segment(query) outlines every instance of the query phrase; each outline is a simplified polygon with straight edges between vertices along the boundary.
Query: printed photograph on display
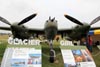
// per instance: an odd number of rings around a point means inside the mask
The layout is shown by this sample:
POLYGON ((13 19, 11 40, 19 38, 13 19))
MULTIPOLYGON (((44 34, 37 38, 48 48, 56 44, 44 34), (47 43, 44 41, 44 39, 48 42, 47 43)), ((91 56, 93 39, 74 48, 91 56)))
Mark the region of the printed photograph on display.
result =
POLYGON ((87 62, 92 61, 92 59, 89 54, 88 54, 86 50, 72 50, 73 56, 74 54, 75 62, 87 62))
POLYGON ((15 49, 12 56, 11 61, 11 67, 31 67, 29 66, 34 67, 41 67, 41 62, 42 64, 41 59, 41 50, 33 48, 15 48, 15 49), (23 59, 22 60, 22 58, 23 58, 23 59))
POLYGON ((24 59, 12 59, 11 62, 11 67, 26 67, 26 60, 24 59))
POLYGON ((41 54, 29 54, 28 63, 29 64, 41 64, 41 54))

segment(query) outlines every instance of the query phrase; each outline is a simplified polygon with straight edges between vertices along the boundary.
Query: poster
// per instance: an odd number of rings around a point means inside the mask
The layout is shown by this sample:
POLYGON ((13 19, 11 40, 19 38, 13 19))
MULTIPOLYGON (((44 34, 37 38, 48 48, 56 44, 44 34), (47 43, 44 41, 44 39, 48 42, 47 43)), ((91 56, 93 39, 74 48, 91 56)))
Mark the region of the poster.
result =
MULTIPOLYGON (((64 66, 67 67, 96 67, 96 66, 93 59, 91 55, 87 49, 77 49, 79 48, 75 49, 68 48, 70 49, 65 48, 67 49, 63 48, 65 49, 61 48, 61 50, 64 62, 64 66)), ((73 45, 73 47, 74 47, 74 46, 73 45)))
POLYGON ((11 67, 41 67, 41 62, 42 64, 41 59, 41 50, 40 49, 30 48, 14 48, 14 49, 11 60, 11 67))

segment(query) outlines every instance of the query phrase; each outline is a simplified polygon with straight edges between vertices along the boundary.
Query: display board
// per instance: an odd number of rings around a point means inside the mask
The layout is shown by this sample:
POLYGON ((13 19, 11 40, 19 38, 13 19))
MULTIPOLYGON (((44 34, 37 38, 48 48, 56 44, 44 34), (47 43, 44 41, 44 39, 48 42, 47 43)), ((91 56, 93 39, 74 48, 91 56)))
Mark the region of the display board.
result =
POLYGON ((85 46, 61 46, 60 49, 61 47, 62 57, 63 55, 64 66, 67 67, 96 67, 96 66, 92 57, 90 53, 86 48, 85 46))
MULTIPOLYGON (((1 67, 42 67, 42 54, 41 50, 42 52, 41 46, 32 46, 34 45, 30 46, 26 46, 20 45, 21 46, 17 45, 9 45, 6 50, 4 54, 3 61, 2 59, 1 67)), ((96 66, 92 57, 90 53, 85 46, 60 46, 62 56, 64 63, 64 67, 96 67, 96 66)))
POLYGON ((28 47, 21 47, 23 46, 19 47, 15 46, 17 47, 10 46, 12 47, 8 47, 5 52, 1 66, 2 67, 41 67, 42 62, 41 59, 42 61, 41 56, 41 47, 37 47, 39 48, 32 46, 32 49, 30 45, 30 47, 26 46, 28 47))

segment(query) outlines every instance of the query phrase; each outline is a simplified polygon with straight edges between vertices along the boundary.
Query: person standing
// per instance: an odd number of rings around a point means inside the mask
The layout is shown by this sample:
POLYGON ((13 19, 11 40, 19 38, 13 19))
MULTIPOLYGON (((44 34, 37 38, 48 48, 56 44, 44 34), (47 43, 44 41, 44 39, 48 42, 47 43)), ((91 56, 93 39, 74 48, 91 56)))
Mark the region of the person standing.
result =
POLYGON ((92 49, 93 41, 91 36, 89 35, 88 34, 88 38, 87 41, 88 39, 87 47, 88 45, 88 49, 92 54, 92 49))

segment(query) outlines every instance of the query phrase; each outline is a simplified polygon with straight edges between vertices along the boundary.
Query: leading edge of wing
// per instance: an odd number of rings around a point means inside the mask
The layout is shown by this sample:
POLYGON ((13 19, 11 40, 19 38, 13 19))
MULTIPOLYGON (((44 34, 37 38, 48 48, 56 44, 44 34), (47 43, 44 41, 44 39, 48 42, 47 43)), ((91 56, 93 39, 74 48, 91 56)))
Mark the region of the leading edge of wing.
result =
POLYGON ((73 29, 59 29, 58 32, 58 34, 67 33, 71 33, 73 29))
POLYGON ((44 34, 44 29, 41 29, 32 28, 28 29, 28 32, 31 33, 42 34, 44 34))
MULTIPOLYGON (((44 29, 40 29, 32 28, 33 29, 28 29, 29 31, 29 33, 33 33, 40 34, 45 34, 45 30, 44 29)), ((58 29, 57 34, 60 34, 67 33, 67 34, 72 32, 72 29, 58 29)))
POLYGON ((90 30, 95 30, 100 29, 100 27, 91 27, 90 30))
POLYGON ((9 27, 0 27, 0 30, 6 30, 10 31, 12 29, 9 27))

